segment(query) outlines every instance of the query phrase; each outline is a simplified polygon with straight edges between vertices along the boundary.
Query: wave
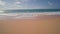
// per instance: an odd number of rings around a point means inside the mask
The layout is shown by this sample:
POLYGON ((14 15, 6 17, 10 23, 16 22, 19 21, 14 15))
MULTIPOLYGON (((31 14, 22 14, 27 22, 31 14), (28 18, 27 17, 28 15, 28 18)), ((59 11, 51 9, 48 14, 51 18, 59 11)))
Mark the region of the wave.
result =
POLYGON ((0 15, 11 16, 23 15, 58 15, 59 14, 60 16, 60 12, 38 12, 40 13, 37 12, 35 13, 0 13, 0 15))
POLYGON ((0 19, 14 19, 25 18, 32 18, 42 15, 60 15, 60 12, 41 12, 39 13, 0 13, 0 19))

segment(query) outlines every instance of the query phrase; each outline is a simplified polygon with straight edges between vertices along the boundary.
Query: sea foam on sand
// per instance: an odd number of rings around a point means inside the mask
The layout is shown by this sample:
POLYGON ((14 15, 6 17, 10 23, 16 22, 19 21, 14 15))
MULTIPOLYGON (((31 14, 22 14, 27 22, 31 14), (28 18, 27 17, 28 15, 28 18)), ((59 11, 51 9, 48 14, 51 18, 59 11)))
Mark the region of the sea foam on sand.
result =
POLYGON ((42 12, 38 13, 1 13, 0 15, 0 19, 3 18, 3 19, 6 18, 7 19, 8 18, 17 19, 21 18, 19 19, 24 18, 33 18, 39 16, 50 15, 60 15, 60 12, 42 12))

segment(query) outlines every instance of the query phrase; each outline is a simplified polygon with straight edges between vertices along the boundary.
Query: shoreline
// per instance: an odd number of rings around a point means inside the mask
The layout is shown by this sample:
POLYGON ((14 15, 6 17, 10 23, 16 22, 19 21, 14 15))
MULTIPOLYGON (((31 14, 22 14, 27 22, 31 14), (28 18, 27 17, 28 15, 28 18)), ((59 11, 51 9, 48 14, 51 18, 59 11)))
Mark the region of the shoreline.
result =
POLYGON ((0 20, 0 25, 1 23, 0 28, 1 26, 0 30, 0 33, 3 34, 18 34, 16 33, 21 34, 53 34, 60 33, 60 28, 59 30, 60 26, 60 15, 45 15, 41 16, 38 16, 34 18, 34 17, 31 19, 22 19, 24 18, 20 19, 6 19, 0 20))
POLYGON ((33 19, 44 18, 60 18, 60 15, 31 15, 33 16, 29 15, 31 16, 27 15, 28 16, 24 15, 26 16, 22 15, 24 16, 18 15, 16 16, 0 16, 0 20, 3 19, 33 19))

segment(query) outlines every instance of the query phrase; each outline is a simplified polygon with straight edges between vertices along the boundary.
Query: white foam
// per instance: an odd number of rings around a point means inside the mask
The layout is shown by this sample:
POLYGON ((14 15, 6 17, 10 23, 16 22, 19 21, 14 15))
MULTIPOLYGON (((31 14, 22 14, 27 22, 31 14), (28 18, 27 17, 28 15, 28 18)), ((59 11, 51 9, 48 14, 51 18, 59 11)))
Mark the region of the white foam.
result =
POLYGON ((2 13, 0 14, 0 18, 8 18, 17 19, 21 18, 19 19, 24 18, 33 18, 37 16, 44 15, 60 15, 60 12, 42 12, 38 13, 2 13))
POLYGON ((60 12, 42 12, 38 13, 1 13, 0 15, 11 16, 32 16, 43 15, 58 15, 59 14, 60 16, 60 12))
POLYGON ((5 11, 0 11, 0 13, 3 13, 5 11))

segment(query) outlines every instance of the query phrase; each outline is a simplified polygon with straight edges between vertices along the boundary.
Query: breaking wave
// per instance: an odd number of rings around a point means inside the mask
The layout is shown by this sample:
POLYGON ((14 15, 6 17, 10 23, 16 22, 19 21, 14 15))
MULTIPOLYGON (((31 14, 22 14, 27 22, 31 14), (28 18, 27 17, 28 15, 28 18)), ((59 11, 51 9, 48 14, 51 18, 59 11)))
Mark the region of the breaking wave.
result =
POLYGON ((30 18, 42 15, 60 15, 60 12, 42 12, 30 13, 5 13, 4 11, 0 11, 0 19, 3 18, 3 19, 6 18, 30 18))

